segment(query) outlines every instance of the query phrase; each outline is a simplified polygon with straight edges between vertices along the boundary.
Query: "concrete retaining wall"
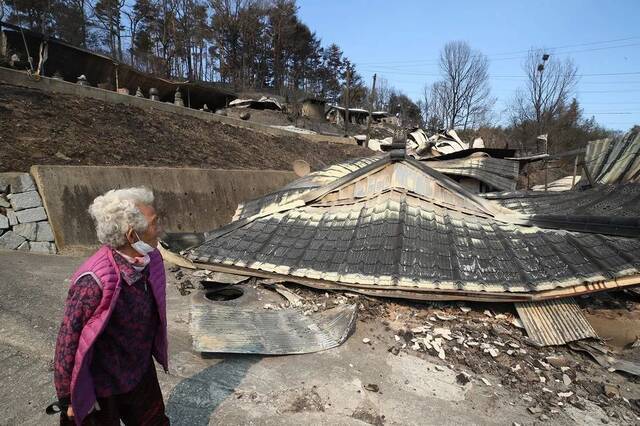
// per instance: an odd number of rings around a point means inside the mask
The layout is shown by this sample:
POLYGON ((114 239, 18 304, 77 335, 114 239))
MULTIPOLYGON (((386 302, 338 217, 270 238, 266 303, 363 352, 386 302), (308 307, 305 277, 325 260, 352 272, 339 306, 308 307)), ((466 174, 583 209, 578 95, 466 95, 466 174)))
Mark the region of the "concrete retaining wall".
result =
POLYGON ((156 197, 156 207, 161 214, 163 227, 169 232, 201 232, 213 230, 229 222, 238 204, 278 189, 298 177, 291 171, 220 170, 185 168, 117 167, 89 166, 33 166, 31 170, 45 205, 59 251, 97 245, 93 224, 87 210, 94 198, 110 189, 144 185, 153 190, 156 197))
POLYGON ((235 118, 166 103, 146 99, 88 86, 84 86, 47 77, 41 77, 37 80, 25 73, 7 68, 0 67, 0 82, 8 84, 36 89, 44 91, 94 99, 106 102, 137 107, 149 111, 156 110, 189 116, 209 121, 218 122, 238 127, 247 128, 271 135, 289 137, 295 136, 313 142, 324 142, 357 145, 355 138, 347 138, 325 135, 313 135, 299 134, 253 122, 240 120, 235 118))

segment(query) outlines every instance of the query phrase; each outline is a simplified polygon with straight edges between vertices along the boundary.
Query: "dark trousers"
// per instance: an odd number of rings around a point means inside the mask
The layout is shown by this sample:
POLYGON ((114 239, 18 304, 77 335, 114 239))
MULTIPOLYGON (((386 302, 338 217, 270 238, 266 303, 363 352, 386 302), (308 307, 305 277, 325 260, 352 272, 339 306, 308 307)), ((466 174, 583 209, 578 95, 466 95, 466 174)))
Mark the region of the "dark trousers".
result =
MULTIPOLYGON (((140 383, 131 391, 124 394, 116 395, 103 398, 96 398, 101 410, 94 410, 83 420, 82 424, 90 426, 120 426, 120 419, 126 425, 137 425, 160 426, 169 425, 169 420, 165 413, 165 408, 156 372, 154 363, 152 362, 148 371, 143 377, 140 383)), ((75 426, 73 419, 68 418, 65 413, 61 413, 61 426, 75 426)))

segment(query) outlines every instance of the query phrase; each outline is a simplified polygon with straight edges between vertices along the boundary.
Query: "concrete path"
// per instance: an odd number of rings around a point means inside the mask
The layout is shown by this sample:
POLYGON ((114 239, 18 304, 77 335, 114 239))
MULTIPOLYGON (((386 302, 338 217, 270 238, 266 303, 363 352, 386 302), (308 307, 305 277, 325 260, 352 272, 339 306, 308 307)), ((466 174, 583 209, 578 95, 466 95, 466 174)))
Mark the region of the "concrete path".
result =
MULTIPOLYGON (((491 425, 533 424, 538 421, 529 414, 521 398, 497 386, 489 387, 481 383, 457 384, 455 376, 460 373, 438 363, 405 354, 394 356, 382 346, 364 345, 361 338, 383 333, 382 325, 359 322, 356 333, 341 347, 315 354, 280 357, 238 356, 219 356, 204 358, 192 351, 188 327, 189 297, 180 296, 173 283, 169 282, 167 291, 171 360, 170 374, 159 373, 168 411, 173 425, 258 424, 262 425, 333 424, 349 425, 368 424, 451 425, 468 424, 491 425), (379 392, 364 389, 369 384, 378 385, 379 392)), ((44 415, 44 407, 54 399, 51 368, 54 344, 68 285, 68 278, 82 258, 0 251, 0 419, 0 424, 24 424, 37 425, 56 424, 58 418, 44 415)), ((554 424, 597 424, 606 415, 595 405, 584 411, 564 411, 550 421, 554 424)), ((490 382, 499 383, 497 378, 487 377, 490 382)))

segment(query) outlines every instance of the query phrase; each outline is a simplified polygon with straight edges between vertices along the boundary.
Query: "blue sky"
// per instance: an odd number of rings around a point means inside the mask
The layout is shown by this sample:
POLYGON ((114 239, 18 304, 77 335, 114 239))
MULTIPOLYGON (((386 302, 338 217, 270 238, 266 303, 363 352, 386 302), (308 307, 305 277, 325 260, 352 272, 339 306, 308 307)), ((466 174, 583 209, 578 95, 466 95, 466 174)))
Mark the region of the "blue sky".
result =
POLYGON ((438 52, 447 41, 463 40, 489 57, 492 93, 498 100, 495 107, 496 119, 505 121, 506 115, 503 111, 517 88, 523 84, 522 62, 527 50, 534 46, 544 48, 555 58, 572 57, 581 76, 575 93, 586 116, 595 116, 598 122, 610 128, 624 130, 640 122, 640 0, 569 0, 489 1, 485 0, 429 1, 403 0, 392 1, 374 0, 298 0, 299 17, 321 38, 324 46, 334 42, 340 46, 369 84, 374 72, 384 77, 394 86, 416 100, 420 98, 424 84, 438 80, 438 52))

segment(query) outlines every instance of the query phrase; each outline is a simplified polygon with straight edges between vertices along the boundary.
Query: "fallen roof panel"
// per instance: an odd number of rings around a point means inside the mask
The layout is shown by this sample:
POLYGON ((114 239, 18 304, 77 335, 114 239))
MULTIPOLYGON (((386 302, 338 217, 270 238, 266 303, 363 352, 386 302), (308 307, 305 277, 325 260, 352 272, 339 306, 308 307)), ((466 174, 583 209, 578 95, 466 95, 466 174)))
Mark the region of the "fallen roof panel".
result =
POLYGON ((191 330, 194 350, 200 352, 278 355, 312 353, 332 348, 341 345, 355 329, 356 315, 356 305, 343 305, 308 317, 296 309, 287 309, 276 311, 258 309, 254 306, 244 307, 233 304, 217 303, 205 298, 203 291, 194 295, 191 311, 191 330))
POLYGON ((558 345, 563 345, 570 342, 590 338, 598 338, 597 334, 586 318, 573 298, 566 298, 535 302, 515 303, 516 309, 530 339, 535 343, 541 346, 558 345))

